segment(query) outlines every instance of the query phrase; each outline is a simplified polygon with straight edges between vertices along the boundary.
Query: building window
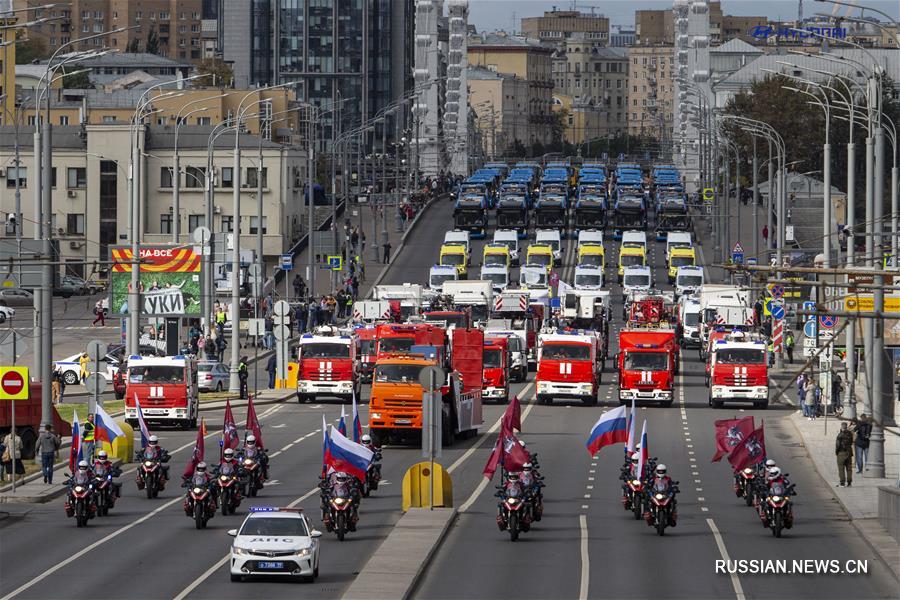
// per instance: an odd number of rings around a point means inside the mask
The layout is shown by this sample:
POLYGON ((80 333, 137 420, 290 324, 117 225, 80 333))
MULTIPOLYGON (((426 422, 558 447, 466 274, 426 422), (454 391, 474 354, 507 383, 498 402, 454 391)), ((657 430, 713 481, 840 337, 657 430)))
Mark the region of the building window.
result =
MULTIPOLYGON (((259 222, 259 218, 255 216, 250 216, 250 234, 257 234, 257 230, 259 222)), ((262 233, 265 235, 267 232, 267 217, 263 216, 262 219, 262 233)))
POLYGON ((51 188, 54 189, 57 187, 57 168, 52 166, 51 171, 51 188))
POLYGON ((200 126, 209 126, 211 123, 211 117, 198 117, 197 120, 197 125, 200 126))
POLYGON ((222 167, 221 172, 221 180, 220 187, 230 189, 234 187, 233 172, 233 167, 222 167))
POLYGON ((637 113, 632 113, 632 120, 636 121, 637 119, 637 113))
POLYGON ((21 189, 27 187, 27 167, 7 167, 6 172, 7 188, 15 188, 17 176, 18 174, 19 185, 21 189))
POLYGON ((115 123, 118 121, 117 120, 116 116, 112 115, 103 115, 102 118, 102 123, 107 124, 115 123))
POLYGON ((191 188, 195 189, 204 187, 206 172, 206 167, 187 166, 185 170, 185 188, 191 188))
POLYGON ((221 218, 221 231, 224 233, 233 233, 233 216, 227 215, 222 215, 221 218))
POLYGON ((160 234, 171 234, 173 230, 173 215, 169 213, 165 213, 160 215, 160 234))
POLYGON ((70 189, 84 189, 87 185, 87 181, 86 168, 67 168, 67 187, 70 189))
MULTIPOLYGON (((247 180, 244 187, 255 188, 258 186, 257 175, 257 168, 252 167, 247 169, 247 180)), ((267 175, 267 168, 263 166, 262 173, 262 188, 268 188, 267 175)))
POLYGON ((170 167, 160 167, 160 188, 169 188, 173 187, 173 169, 170 167))
POLYGON ((67 222, 66 233, 69 235, 84 235, 85 231, 85 214, 73 214, 71 213, 67 215, 67 222))
POLYGON ((188 229, 191 233, 199 227, 205 226, 205 214, 188 214, 188 229))
POLYGON ((63 115, 59 117, 59 125, 64 126, 65 126, 69 125, 69 117, 64 115, 63 115))

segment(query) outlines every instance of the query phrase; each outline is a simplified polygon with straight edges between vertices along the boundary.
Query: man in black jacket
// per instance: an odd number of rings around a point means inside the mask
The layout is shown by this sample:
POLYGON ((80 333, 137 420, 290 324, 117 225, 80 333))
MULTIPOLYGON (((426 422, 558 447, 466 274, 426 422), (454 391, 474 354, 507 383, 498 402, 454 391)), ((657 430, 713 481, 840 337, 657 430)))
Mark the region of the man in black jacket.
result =
POLYGON ((856 453, 856 463, 857 473, 861 473, 866 464, 872 427, 871 423, 867 415, 864 412, 860 417, 856 427, 856 432, 854 444, 856 453))

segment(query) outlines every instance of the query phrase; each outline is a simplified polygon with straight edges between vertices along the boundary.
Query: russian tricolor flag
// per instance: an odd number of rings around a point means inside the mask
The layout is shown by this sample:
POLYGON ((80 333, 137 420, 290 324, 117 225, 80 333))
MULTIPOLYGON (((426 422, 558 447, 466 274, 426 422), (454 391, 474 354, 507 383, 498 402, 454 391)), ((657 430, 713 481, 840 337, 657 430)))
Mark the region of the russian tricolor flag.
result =
POLYGON ((603 414, 594 425, 587 440, 586 445, 591 457, 604 447, 618 443, 626 443, 628 438, 628 429, 625 411, 625 406, 620 406, 603 414))
POLYGON ((149 429, 144 418, 137 394, 135 394, 135 403, 138 421, 141 434, 141 445, 142 449, 147 447, 150 435, 149 429))
POLYGON ((636 472, 636 478, 640 480, 642 478, 644 466, 648 463, 649 455, 646 427, 646 421, 644 419, 641 437, 640 447, 639 460, 636 472))
POLYGON ((82 459, 81 441, 80 432, 80 424, 77 416, 77 412, 73 411, 72 435, 70 452, 69 465, 70 472, 74 473, 78 462, 82 459))
POLYGON ((367 448, 348 439, 332 426, 330 433, 326 441, 326 461, 329 467, 338 472, 345 472, 355 477, 360 481, 365 481, 366 474, 374 454, 367 448))
POLYGON ((635 399, 632 400, 631 410, 628 417, 628 434, 626 446, 626 458, 629 458, 634 451, 635 447, 635 438, 634 440, 635 432, 635 399))
POLYGON ((338 426, 338 430, 343 436, 347 437, 347 431, 345 417, 345 412, 343 404, 341 407, 341 415, 340 420, 338 426))
POLYGON ((98 404, 96 408, 95 423, 95 436, 97 440, 104 441, 110 444, 118 437, 123 437, 124 433, 111 416, 98 404))
POLYGON ((355 389, 352 395, 352 411, 353 421, 352 425, 353 429, 353 441, 359 443, 362 435, 362 428, 359 415, 355 392, 355 389))

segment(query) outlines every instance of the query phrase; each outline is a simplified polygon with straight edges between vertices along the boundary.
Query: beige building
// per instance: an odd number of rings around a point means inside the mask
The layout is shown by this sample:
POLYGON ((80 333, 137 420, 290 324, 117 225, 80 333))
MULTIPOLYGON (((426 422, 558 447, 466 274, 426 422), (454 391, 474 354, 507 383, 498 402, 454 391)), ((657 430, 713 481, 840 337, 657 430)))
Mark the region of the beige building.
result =
MULTIPOLYGON (((750 33, 756 26, 764 26, 768 24, 768 18, 764 16, 736 16, 723 14, 721 2, 709 2, 709 16, 710 24, 709 37, 712 44, 722 43, 737 38, 749 42, 755 41, 750 33)), ((665 10, 641 10, 635 11, 635 26, 638 45, 674 45, 674 18, 672 9, 665 10)))
MULTIPOLYGON (((175 59, 199 62, 203 57, 201 22, 202 0, 69 0, 69 5, 25 12, 28 21, 44 18, 59 18, 51 22, 37 25, 29 29, 29 38, 44 40, 50 53, 62 45, 77 42, 71 45, 72 50, 94 49, 105 46, 123 51, 147 52, 154 39, 160 55, 175 59), (134 28, 119 33, 82 42, 76 40, 125 27, 134 28)), ((13 0, 15 10, 49 4, 42 0, 13 0)))
POLYGON ((626 48, 607 48, 593 44, 583 35, 576 35, 569 39, 562 50, 555 53, 552 60, 552 67, 555 86, 554 99, 554 109, 559 110, 560 106, 565 106, 571 121, 567 126, 575 131, 567 131, 567 139, 576 143, 596 137, 603 137, 626 131, 628 104, 628 54, 626 48))
MULTIPOLYGON (((12 123, 14 119, 15 103, 15 91, 16 71, 15 67, 16 53, 16 44, 9 44, 0 47, 0 124, 12 123)), ((15 29, 0 29, 0 45, 15 39, 15 29)), ((0 27, 13 25, 18 21, 12 17, 11 19, 0 19, 0 27)))
POLYGON ((524 36, 540 40, 543 43, 563 45, 569 38, 582 34, 590 41, 604 46, 608 45, 610 27, 609 18, 605 16, 575 11, 554 10, 550 11, 545 11, 542 17, 526 17, 521 20, 521 31, 524 36))
POLYGON ((522 112, 528 119, 528 138, 521 141, 527 146, 537 142, 545 144, 551 141, 553 118, 551 114, 552 92, 554 87, 551 69, 551 58, 553 50, 542 45, 536 40, 510 36, 503 33, 486 34, 470 36, 468 42, 468 64, 473 67, 481 67, 497 73, 513 75, 528 83, 528 101, 522 112))
POLYGON ((634 46, 628 49, 628 132, 634 135, 647 135, 661 139, 672 130, 673 110, 674 46, 634 46))
MULTIPOLYGON (((54 212, 51 217, 53 237, 59 241, 61 262, 71 263, 61 271, 82 276, 91 274, 83 265, 108 259, 108 246, 127 243, 129 207, 127 178, 132 138, 127 124, 56 127, 53 136, 53 171, 51 175, 54 212)), ((192 230, 205 223, 205 180, 209 127, 183 127, 179 135, 179 152, 181 169, 180 210, 176 216, 173 212, 172 170, 175 134, 172 127, 150 127, 146 132, 142 169, 145 175, 140 191, 143 210, 142 237, 145 242, 171 242, 174 219, 179 219, 182 242, 189 243, 192 230)), ((264 255, 270 266, 299 239, 305 211, 302 200, 302 187, 306 174, 306 157, 302 150, 263 140, 263 215, 264 255)), ((232 232, 234 184, 242 186, 241 222, 241 247, 256 248, 257 209, 256 196, 259 138, 248 134, 242 136, 243 160, 239 181, 233 172, 234 135, 221 135, 214 145, 214 172, 215 182, 213 231, 232 232)), ((23 236, 31 239, 35 222, 31 174, 35 173, 32 147, 33 127, 23 127, 19 134, 21 164, 20 177, 23 236)), ((0 210, 4 216, 15 211, 14 128, 3 126, 0 130, 0 210)), ((15 231, 7 227, 2 234, 7 239, 15 237, 15 231)))
POLYGON ((492 161, 497 157, 514 155, 513 149, 518 142, 524 145, 530 137, 530 126, 528 116, 525 110, 528 105, 529 95, 529 83, 515 75, 499 73, 478 67, 468 69, 467 78, 469 90, 469 103, 485 146, 485 153, 492 161))

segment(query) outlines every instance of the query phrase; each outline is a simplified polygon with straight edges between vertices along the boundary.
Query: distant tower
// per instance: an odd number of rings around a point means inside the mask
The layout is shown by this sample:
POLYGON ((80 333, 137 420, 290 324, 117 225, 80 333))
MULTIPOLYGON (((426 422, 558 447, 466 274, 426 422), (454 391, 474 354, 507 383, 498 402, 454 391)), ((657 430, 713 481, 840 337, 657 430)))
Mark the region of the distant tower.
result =
POLYGON ((798 0, 798 18, 797 23, 799 27, 803 22, 803 0, 798 0))
POLYGON ((467 53, 468 0, 448 0, 449 50, 447 60, 446 96, 444 112, 443 132, 449 148, 450 169, 454 174, 468 176, 469 141, 468 116, 467 53))

